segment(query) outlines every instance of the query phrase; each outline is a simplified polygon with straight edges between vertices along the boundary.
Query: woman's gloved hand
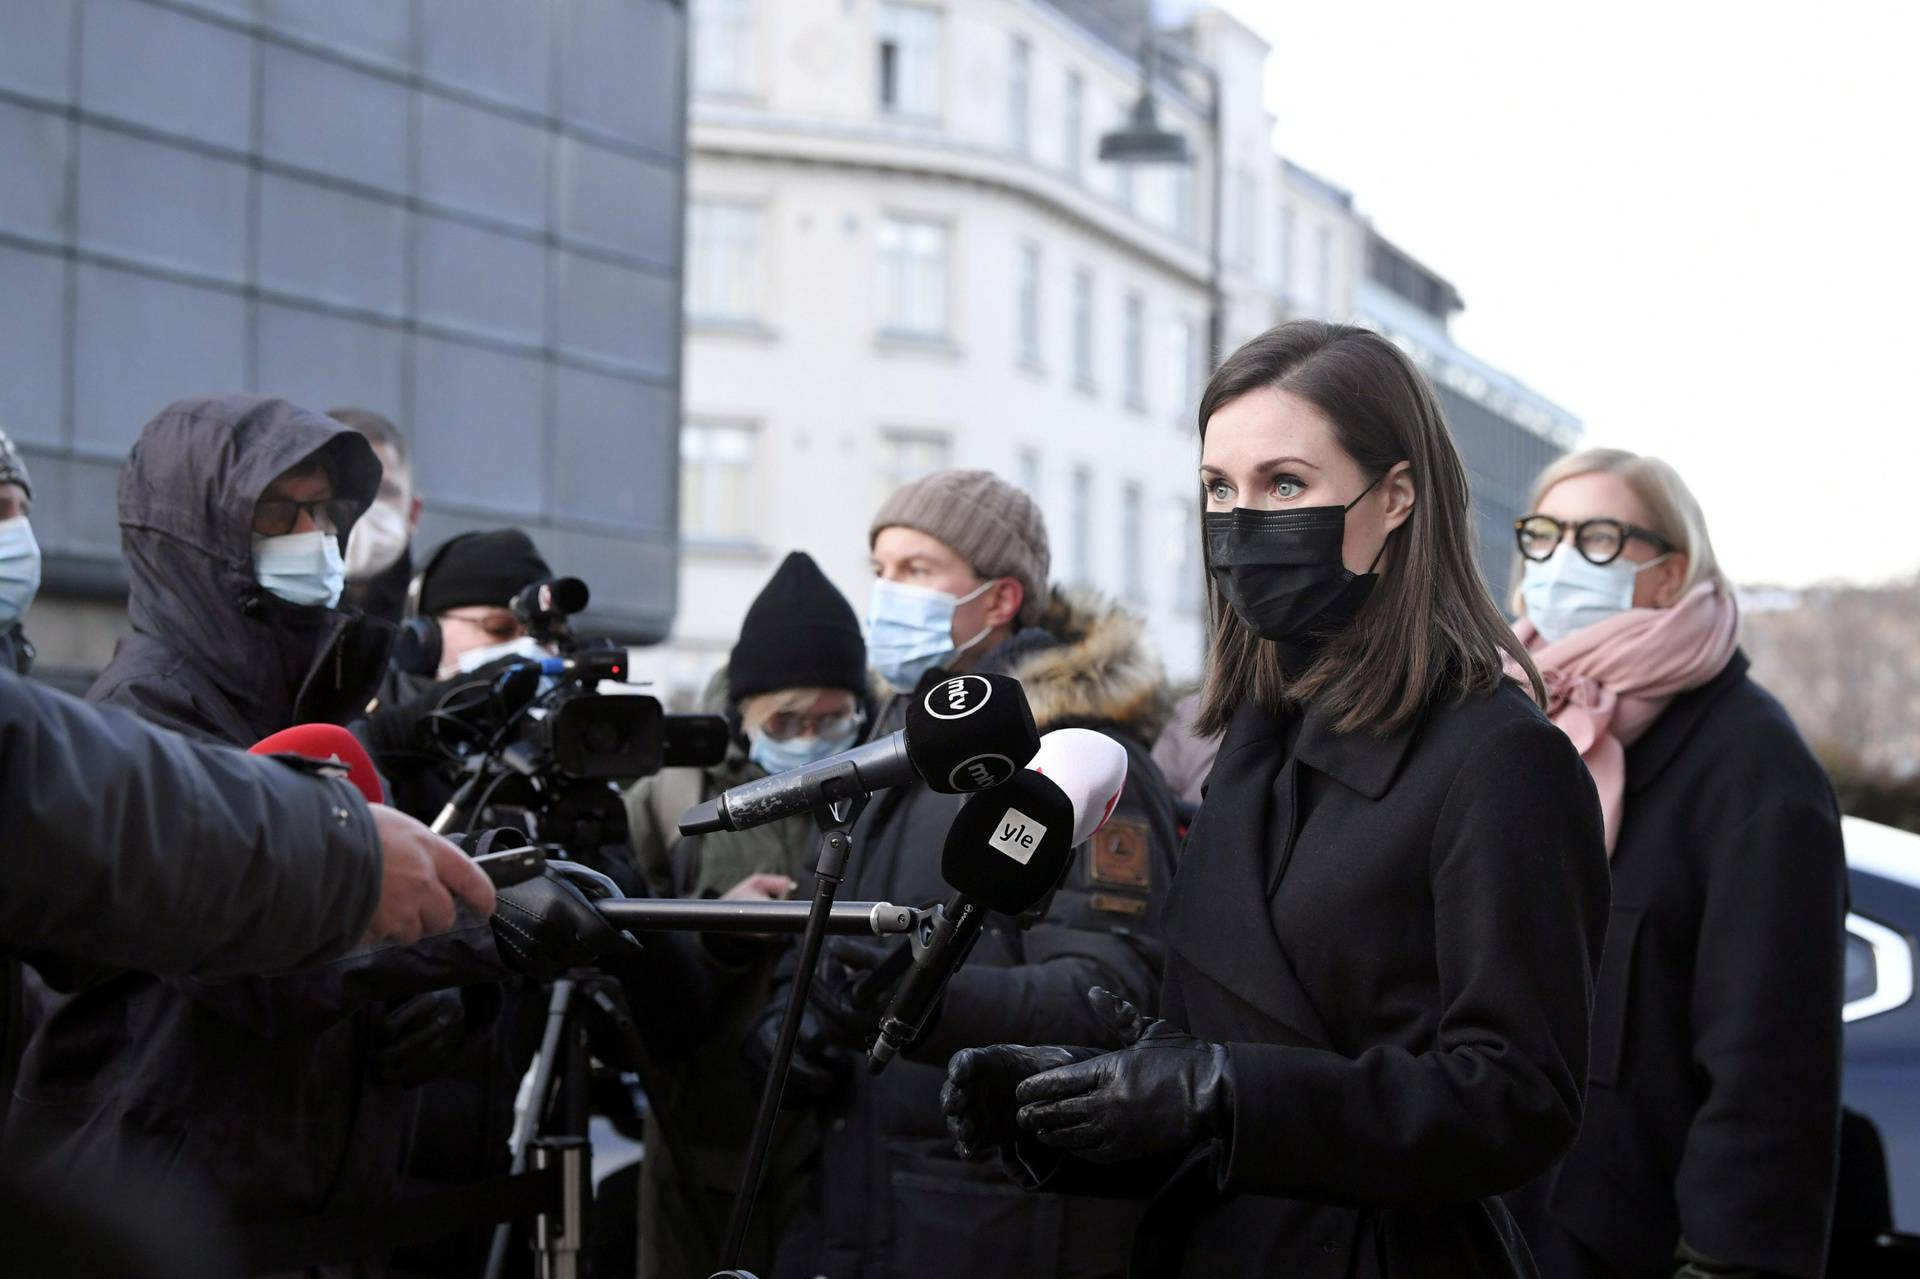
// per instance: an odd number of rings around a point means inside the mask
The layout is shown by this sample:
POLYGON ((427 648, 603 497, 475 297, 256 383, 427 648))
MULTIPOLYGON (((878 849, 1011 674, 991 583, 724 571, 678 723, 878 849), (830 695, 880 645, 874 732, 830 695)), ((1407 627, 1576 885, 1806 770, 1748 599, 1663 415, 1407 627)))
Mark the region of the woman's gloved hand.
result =
POLYGON ((1014 1087, 1018 1128, 1044 1144, 1096 1163, 1113 1163, 1186 1150, 1210 1138, 1224 1136, 1231 1130, 1233 1095, 1230 1061, 1226 1046, 1197 1039, 1159 1019, 1144 1019, 1129 1002, 1097 986, 1088 993, 1094 1012, 1112 1025, 1128 1047, 1032 1075, 1014 1087))
POLYGON ((374 1077, 381 1082, 406 1087, 415 1087, 441 1074, 465 1041, 465 1009, 460 991, 451 989, 418 995, 386 1010, 374 1025, 375 1042, 372 1063, 374 1077))
POLYGON ((947 1128, 959 1157, 972 1160, 985 1158, 1012 1144, 1017 1135, 1015 1087, 1033 1075, 1100 1056, 1106 1049, 1056 1045, 1033 1046, 1005 1044, 959 1050, 949 1060, 948 1075, 940 1096, 947 1128))
POLYGON ((614 927, 593 908, 592 901, 620 895, 610 879, 575 863, 552 861, 541 876, 499 891, 492 923, 499 952, 511 967, 545 978, 568 968, 588 964, 601 957, 624 953, 639 948, 632 936, 614 927))

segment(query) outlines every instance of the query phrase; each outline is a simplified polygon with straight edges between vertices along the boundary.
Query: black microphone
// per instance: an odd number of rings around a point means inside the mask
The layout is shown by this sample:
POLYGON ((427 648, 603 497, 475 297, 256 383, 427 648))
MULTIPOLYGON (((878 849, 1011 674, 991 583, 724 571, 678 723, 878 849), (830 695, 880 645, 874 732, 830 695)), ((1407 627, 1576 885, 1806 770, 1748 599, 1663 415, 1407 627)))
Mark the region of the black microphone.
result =
POLYGON ((678 825, 682 835, 749 829, 810 810, 819 798, 831 802, 922 779, 933 790, 947 794, 978 791, 1005 784, 1040 747, 1040 739, 1023 691, 1017 679, 1000 675, 965 674, 943 680, 909 703, 904 730, 798 768, 740 785, 688 810, 678 825))
POLYGON ((1124 748, 1111 738, 1086 729, 1064 729, 1046 734, 1033 761, 1009 783, 966 801, 949 832, 942 854, 942 878, 957 892, 933 912, 913 946, 913 960, 880 1020, 870 1052, 870 1068, 876 1073, 920 1034, 943 989, 977 940, 986 910, 1017 916, 1039 904, 1063 877, 1075 848, 1095 833, 1110 816, 1124 788, 1128 760, 1124 748))

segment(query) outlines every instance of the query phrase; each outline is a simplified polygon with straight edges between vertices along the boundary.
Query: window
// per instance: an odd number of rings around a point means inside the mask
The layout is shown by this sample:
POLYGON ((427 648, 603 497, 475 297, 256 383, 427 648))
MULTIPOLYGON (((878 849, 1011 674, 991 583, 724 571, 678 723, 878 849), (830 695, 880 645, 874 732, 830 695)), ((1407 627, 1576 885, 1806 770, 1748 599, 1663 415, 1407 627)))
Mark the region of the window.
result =
POLYGON ((1037 244, 1027 242, 1019 245, 1016 330, 1017 357, 1021 364, 1038 369, 1042 358, 1041 334, 1042 322, 1041 274, 1042 266, 1041 250, 1037 244))
POLYGON ((884 328, 892 334, 923 338, 944 338, 947 326, 947 228, 940 222, 896 217, 883 218, 879 228, 884 328))
POLYGON ((1194 500, 1172 500, 1166 506, 1167 536, 1165 561, 1169 574, 1169 597, 1181 611, 1191 613, 1202 611, 1204 597, 1204 583, 1199 552, 1199 530, 1195 521, 1196 505, 1194 500))
POLYGON ((1124 487, 1122 497, 1121 558, 1121 589, 1126 600, 1138 602, 1144 599, 1145 589, 1143 566, 1143 496, 1139 484, 1129 483, 1124 487))
POLYGON ((1123 315, 1122 379, 1125 404, 1130 408, 1145 409, 1146 326, 1144 298, 1138 292, 1129 292, 1126 298, 1123 315))
POLYGON ((689 316, 698 320, 741 322, 756 319, 760 307, 759 284, 762 273, 760 243, 763 211, 756 205, 695 199, 689 206, 686 275, 686 308, 689 316))
POLYGON ((1085 85, 1084 78, 1079 72, 1070 72, 1066 78, 1062 144, 1063 150, 1062 159, 1063 167, 1068 175, 1077 181, 1082 175, 1085 144, 1084 135, 1084 115, 1085 85))
POLYGON ((1029 153, 1029 114, 1031 51, 1030 43, 1023 37, 1015 35, 1012 39, 1010 53, 1007 108, 1009 141, 1013 150, 1022 155, 1029 153))
POLYGON ((937 11, 910 4, 881 3, 876 11, 879 108, 889 114, 934 119, 940 115, 941 16, 937 11))
POLYGON ((1255 267, 1256 201, 1258 187, 1254 174, 1244 166, 1235 167, 1232 176, 1233 202, 1232 206, 1233 234, 1229 244, 1232 264, 1245 271, 1250 271, 1255 267))
POLYGON ((1085 466, 1075 468, 1072 478, 1070 514, 1073 554, 1071 569, 1074 583, 1081 586, 1092 585, 1092 475, 1085 466))
POLYGON ((1019 451, 1017 459, 1017 485, 1039 505, 1043 505, 1041 498, 1042 470, 1039 450, 1032 448, 1024 448, 1019 451))
POLYGON ((884 472, 891 491, 928 475, 948 468, 949 449, 946 439, 938 436, 913 433, 889 433, 882 438, 882 456, 884 472))
POLYGON ((688 422, 682 426, 680 484, 681 524, 684 535, 693 540, 744 542, 752 541, 751 500, 752 463, 755 437, 752 428, 739 425, 688 422))
POLYGON ((697 0, 693 10, 693 74, 696 90, 702 93, 740 95, 753 89, 752 44, 752 0, 697 0))
POLYGON ((1323 224, 1315 231, 1314 290, 1313 304, 1315 315, 1325 318, 1331 314, 1333 306, 1333 245, 1331 228, 1323 224))
POLYGON ((1198 324, 1189 318, 1179 317, 1169 321, 1166 329, 1165 348, 1166 385, 1172 398, 1172 416, 1177 421, 1183 421, 1196 410, 1200 391, 1198 383, 1200 356, 1200 338, 1198 324))
POLYGON ((1194 189, 1192 169, 1186 165, 1179 165, 1170 169, 1169 182, 1172 228, 1180 238, 1192 240, 1194 232, 1194 189))
POLYGON ((1094 285, 1091 271, 1082 267, 1074 274, 1072 323, 1073 341, 1073 370, 1075 382, 1084 389, 1091 389, 1094 384, 1094 285))
POLYGON ((1282 301, 1290 301, 1293 282, 1291 278, 1293 254, 1294 216, 1293 206, 1284 203, 1279 209, 1275 267, 1276 290, 1282 301))

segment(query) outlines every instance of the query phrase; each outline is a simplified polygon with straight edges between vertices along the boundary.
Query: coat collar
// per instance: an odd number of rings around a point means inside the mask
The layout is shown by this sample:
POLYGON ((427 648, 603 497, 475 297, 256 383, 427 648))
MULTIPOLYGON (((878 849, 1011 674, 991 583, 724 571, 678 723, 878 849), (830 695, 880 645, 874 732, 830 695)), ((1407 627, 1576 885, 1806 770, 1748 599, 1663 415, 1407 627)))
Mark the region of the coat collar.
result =
POLYGON ((1424 717, 1417 717, 1392 735, 1336 732, 1329 716, 1317 705, 1307 710, 1293 753, 1300 762, 1371 800, 1379 800, 1389 789, 1424 717))
POLYGON ((1750 663, 1742 650, 1736 650, 1726 667, 1709 682, 1674 698, 1650 728, 1626 751, 1627 793, 1639 791, 1663 774, 1676 755, 1698 728, 1711 708, 1746 678, 1750 663))

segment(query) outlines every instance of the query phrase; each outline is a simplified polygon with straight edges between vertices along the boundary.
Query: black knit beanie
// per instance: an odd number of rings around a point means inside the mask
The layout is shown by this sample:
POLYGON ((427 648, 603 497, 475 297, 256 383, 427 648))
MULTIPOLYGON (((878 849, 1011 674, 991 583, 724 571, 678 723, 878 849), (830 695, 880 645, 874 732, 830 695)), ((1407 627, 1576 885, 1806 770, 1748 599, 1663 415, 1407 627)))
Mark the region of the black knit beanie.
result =
POLYGON ((776 690, 806 687, 844 689, 864 698, 868 685, 866 650, 858 621, 852 607, 805 552, 793 552, 787 557, 749 608, 729 663, 729 694, 732 701, 776 690))
POLYGON ((438 548, 423 570, 419 612, 429 617, 457 607, 478 606, 506 607, 525 586, 553 577, 552 571, 539 554, 530 538, 519 529, 503 529, 460 534, 438 548))

